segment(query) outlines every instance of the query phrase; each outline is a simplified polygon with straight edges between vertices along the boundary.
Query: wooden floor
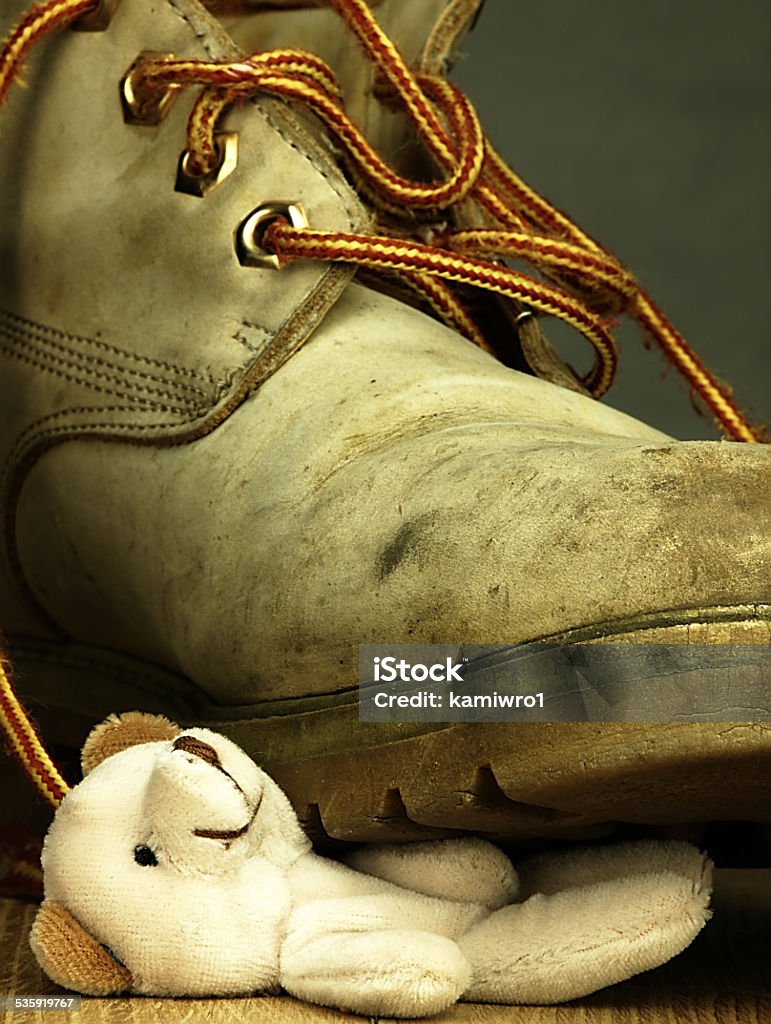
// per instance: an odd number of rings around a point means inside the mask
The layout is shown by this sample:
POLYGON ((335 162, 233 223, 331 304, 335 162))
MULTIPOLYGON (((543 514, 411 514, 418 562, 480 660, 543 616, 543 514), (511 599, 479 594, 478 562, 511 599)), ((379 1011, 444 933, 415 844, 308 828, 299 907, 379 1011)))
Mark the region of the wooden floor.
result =
MULTIPOLYGON (((462 1004, 433 1019, 437 1024, 662 1024, 771 1024, 771 870, 724 870, 717 873, 714 917, 687 952, 659 969, 576 1002, 556 1007, 499 1007, 462 1004)), ((3 1019, 12 1024, 164 1024, 204 1021, 218 1024, 355 1024, 364 1018, 312 1007, 287 998, 259 998, 232 1000, 162 1000, 135 998, 131 999, 85 999, 78 1014, 27 1011, 7 1013, 3 1019)), ((27 946, 28 931, 35 907, 21 902, 0 900, 0 994, 54 994, 61 991, 42 976, 27 946)))

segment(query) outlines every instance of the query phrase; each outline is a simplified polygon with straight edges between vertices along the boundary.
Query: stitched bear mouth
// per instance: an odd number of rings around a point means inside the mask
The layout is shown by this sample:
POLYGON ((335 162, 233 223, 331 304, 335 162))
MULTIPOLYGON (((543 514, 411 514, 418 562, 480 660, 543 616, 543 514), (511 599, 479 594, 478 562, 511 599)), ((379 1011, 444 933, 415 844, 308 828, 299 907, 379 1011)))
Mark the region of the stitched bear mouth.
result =
POLYGON ((252 825, 260 808, 262 800, 262 793, 259 798, 249 821, 239 829, 235 830, 222 830, 194 829, 192 834, 197 837, 224 840, 230 841, 238 838, 246 834, 252 825))
POLYGON ((228 840, 236 839, 245 834, 251 825, 251 821, 239 829, 230 831, 220 830, 194 829, 192 834, 197 837, 213 839, 228 840))
MULTIPOLYGON (((212 746, 199 738, 187 735, 182 735, 175 740, 172 749, 190 754, 199 758, 226 776, 248 803, 248 797, 235 778, 223 767, 218 753, 212 746)), ((194 829, 193 833, 196 837, 230 841, 241 837, 249 830, 259 810, 262 799, 261 793, 249 821, 237 830, 194 829)))

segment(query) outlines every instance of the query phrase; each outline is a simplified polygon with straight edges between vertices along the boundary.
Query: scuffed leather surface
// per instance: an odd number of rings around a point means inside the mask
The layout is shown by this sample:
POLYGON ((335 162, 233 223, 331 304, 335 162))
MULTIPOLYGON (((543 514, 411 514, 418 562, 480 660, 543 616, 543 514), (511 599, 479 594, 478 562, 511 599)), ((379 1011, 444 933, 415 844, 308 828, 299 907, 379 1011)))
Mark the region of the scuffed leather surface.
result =
POLYGON ((80 640, 125 650, 181 671, 227 704, 342 689, 355 681, 356 645, 365 642, 519 642, 596 622, 670 609, 753 603, 768 593, 767 450, 727 443, 677 442, 600 403, 506 369, 450 331, 394 301, 352 285, 307 345, 218 429, 190 446, 153 451, 96 444, 69 445, 44 457, 30 476, 21 504, 22 552, 35 591, 65 629, 80 640), (59 536, 43 554, 37 538, 59 536))

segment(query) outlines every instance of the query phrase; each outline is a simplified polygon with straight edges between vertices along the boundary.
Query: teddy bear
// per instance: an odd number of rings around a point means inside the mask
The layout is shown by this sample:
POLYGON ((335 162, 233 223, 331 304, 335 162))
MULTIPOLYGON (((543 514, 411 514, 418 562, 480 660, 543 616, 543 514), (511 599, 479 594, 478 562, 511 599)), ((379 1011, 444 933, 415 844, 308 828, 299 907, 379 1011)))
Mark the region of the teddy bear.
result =
POLYGON ((516 869, 495 845, 476 837, 358 848, 342 862, 316 854, 284 792, 233 741, 207 728, 183 728, 157 715, 131 712, 112 716, 92 730, 82 750, 83 780, 65 796, 48 831, 42 854, 45 894, 29 938, 37 959, 52 981, 91 995, 230 996, 283 991, 307 1001, 360 1014, 410 1018, 434 1015, 459 1000, 501 1003, 554 1003, 575 998, 659 965, 686 947, 709 918, 710 862, 698 849, 684 842, 651 840, 535 855, 516 869))

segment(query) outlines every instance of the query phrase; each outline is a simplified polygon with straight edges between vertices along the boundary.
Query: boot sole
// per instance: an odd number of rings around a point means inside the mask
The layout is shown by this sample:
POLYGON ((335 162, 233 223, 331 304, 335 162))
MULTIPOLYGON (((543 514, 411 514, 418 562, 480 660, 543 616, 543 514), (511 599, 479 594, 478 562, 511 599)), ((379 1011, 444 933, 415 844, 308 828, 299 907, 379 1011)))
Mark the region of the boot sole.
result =
POLYGON ((771 805, 771 703, 767 655, 771 625, 768 605, 644 616, 631 622, 599 624, 547 639, 556 656, 571 644, 617 644, 619 655, 601 659, 603 674, 596 688, 607 687, 609 666, 614 696, 633 695, 642 683, 638 660, 624 655, 624 644, 660 645, 674 693, 686 685, 693 692, 694 668, 688 661, 687 679, 679 679, 672 647, 699 644, 699 671, 708 680, 695 721, 424 723, 360 723, 357 691, 238 707, 217 707, 189 681, 133 659, 93 648, 8 638, 24 698, 49 742, 79 748, 92 725, 114 711, 141 709, 165 714, 184 724, 205 725, 228 734, 271 773, 288 794, 311 836, 324 847, 343 842, 392 842, 444 837, 471 830, 498 841, 594 838, 608 833, 616 823, 663 826, 688 822, 759 820, 771 805), (740 677, 747 721, 726 722, 726 688, 740 677))

